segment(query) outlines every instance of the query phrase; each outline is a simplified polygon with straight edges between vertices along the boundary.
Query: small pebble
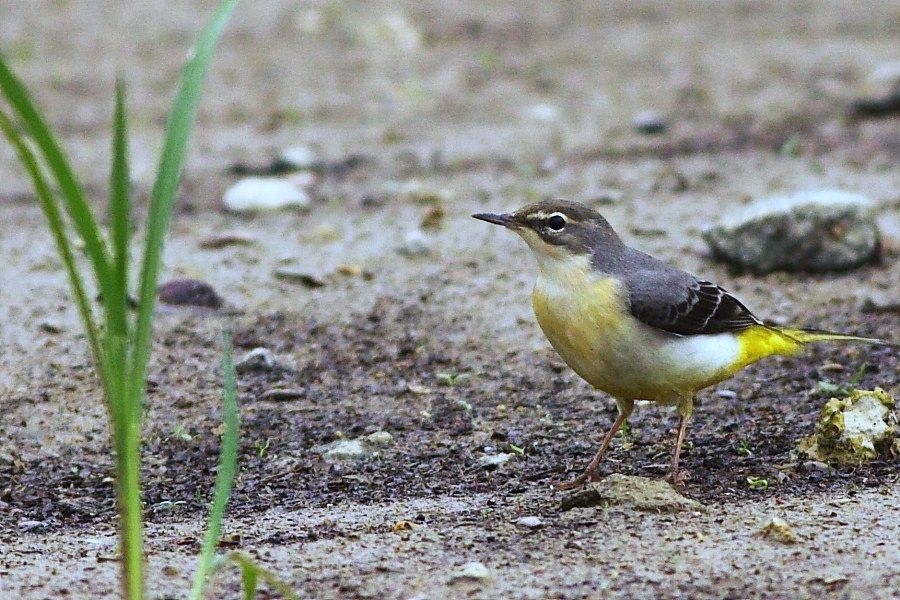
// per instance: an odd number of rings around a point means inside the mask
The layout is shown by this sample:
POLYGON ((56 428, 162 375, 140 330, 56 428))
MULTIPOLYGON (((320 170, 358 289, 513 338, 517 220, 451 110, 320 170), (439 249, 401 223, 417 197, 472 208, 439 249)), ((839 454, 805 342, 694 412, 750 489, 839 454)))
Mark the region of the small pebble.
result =
POLYGON ((287 389, 270 389, 258 396, 257 400, 262 401, 285 401, 292 400, 304 397, 306 394, 306 388, 291 388, 287 389))
POLYGON ((624 196, 623 191, 613 188, 597 188, 588 191, 585 195, 586 203, 596 206, 611 206, 619 204, 622 200, 624 196))
POLYGON ((321 453, 325 458, 333 460, 349 460, 359 458, 367 454, 361 440, 341 440, 332 444, 321 453))
POLYGON ((870 296, 863 299, 860 303, 859 310, 864 313, 889 313, 900 314, 900 298, 896 297, 892 298, 885 296, 870 296))
POLYGON ((204 307, 216 309, 221 307, 223 302, 221 298, 210 284, 199 280, 191 279, 175 279, 162 284, 158 289, 158 297, 161 302, 171 305, 204 307))
POLYGON ((226 231, 203 239, 198 245, 204 249, 221 249, 229 246, 244 245, 250 245, 256 243, 257 239, 250 233, 241 231, 226 231))
POLYGON ((331 242, 339 240, 341 237, 341 233, 339 229, 332 225, 325 224, 321 224, 312 229, 309 235, 310 239, 319 242, 331 242))
POLYGON ((278 279, 286 281, 298 283, 306 287, 315 289, 324 287, 327 283, 318 276, 305 272, 283 267, 273 270, 273 276, 278 279))
POLYGON ((430 207, 426 210, 422 218, 420 226, 426 229, 435 229, 440 227, 446 214, 444 210, 440 205, 430 207))
POLYGON ((543 526, 543 522, 539 517, 535 516, 527 516, 519 518, 515 523, 520 526, 532 529, 536 529, 543 526))
POLYGON ((397 196, 403 200, 428 205, 434 205, 452 201, 454 197, 453 193, 447 188, 437 187, 425 182, 415 179, 412 179, 401 182, 393 181, 386 182, 383 188, 384 193, 397 196))
POLYGON ((42 332, 50 334, 59 334, 63 332, 64 328, 60 325, 56 323, 49 321, 40 321, 39 328, 42 332))
POLYGON ((390 446, 393 444, 394 440, 393 436, 388 432, 384 431, 377 431, 365 437, 365 441, 369 445, 380 448, 385 448, 390 446))
POLYGON ((308 194, 302 190, 293 182, 278 178, 272 178, 251 177, 239 181, 226 191, 223 200, 226 209, 233 212, 242 213, 249 213, 265 210, 275 210, 289 208, 305 208, 309 206, 311 200, 308 194))
POLYGON ((305 145, 297 145, 288 147, 282 150, 279 156, 280 162, 287 167, 298 170, 306 170, 315 169, 321 166, 322 162, 319 156, 313 148, 305 145))
POLYGON ((528 119, 541 123, 550 123, 557 120, 560 115, 560 111, 558 107, 550 104, 538 104, 527 108, 524 112, 524 116, 528 119))
POLYGON ((41 521, 33 520, 22 520, 24 521, 19 521, 18 525, 19 529, 25 532, 32 533, 41 533, 45 531, 46 527, 45 523, 41 521))
POLYGON ((820 461, 816 461, 807 461, 802 464, 803 469, 812 469, 820 471, 827 472, 831 471, 831 467, 827 463, 820 461))
POLYGON ((776 516, 769 519, 758 531, 758 535, 766 539, 784 544, 794 544, 800 541, 798 536, 790 525, 783 519, 776 516))
POLYGON ((386 196, 379 194, 366 194, 361 197, 359 203, 361 207, 368 208, 375 208, 380 207, 384 205, 386 201, 386 196))
POLYGON ((491 454, 480 457, 476 462, 477 466, 488 469, 496 468, 505 464, 515 457, 515 455, 511 453, 498 453, 496 454, 491 454))
POLYGON ((374 277, 374 273, 369 270, 365 269, 358 265, 352 264, 342 264, 335 267, 335 272, 343 276, 350 277, 361 277, 365 280, 372 280, 374 277))
POLYGON ((402 245, 397 250, 401 255, 409 257, 421 257, 431 255, 431 248, 426 237, 421 231, 413 230, 406 234, 402 245))
POLYGON ((736 399, 739 395, 734 391, 726 389, 721 389, 716 392, 718 397, 726 399, 736 399))
POLYGON ((650 134, 658 134, 662 133, 668 128, 668 124, 665 118, 661 115, 652 111, 643 111, 634 116, 632 123, 633 128, 639 133, 650 134))
POLYGON ((352 460, 375 454, 380 450, 391 446, 394 441, 393 435, 385 431, 379 431, 364 437, 348 440, 340 440, 313 449, 313 451, 322 454, 324 458, 337 461, 352 460))
POLYGON ((278 365, 274 355, 269 349, 261 347, 257 347, 246 354, 235 366, 236 372, 241 373, 260 371, 271 371, 278 365))
POLYGON ((478 581, 480 582, 489 581, 492 577, 490 570, 483 564, 479 562, 470 562, 465 564, 459 569, 451 575, 450 580, 452 582, 464 580, 478 581))

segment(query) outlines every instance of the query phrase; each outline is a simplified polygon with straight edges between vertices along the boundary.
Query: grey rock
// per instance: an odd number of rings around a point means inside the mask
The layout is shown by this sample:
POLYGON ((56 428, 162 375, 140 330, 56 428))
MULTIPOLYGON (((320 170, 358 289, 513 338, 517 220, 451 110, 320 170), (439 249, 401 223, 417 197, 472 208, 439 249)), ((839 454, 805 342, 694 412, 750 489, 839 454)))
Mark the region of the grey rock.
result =
POLYGON ((375 454, 380 450, 391 446, 394 441, 393 437, 389 432, 380 431, 361 438, 346 440, 339 440, 313 449, 314 452, 321 454, 324 458, 334 461, 345 461, 354 460, 375 454))
POLYGON ((361 440, 357 439, 351 440, 340 440, 320 448, 320 452, 326 459, 339 460, 350 460, 362 457, 367 454, 366 450, 361 440))
POLYGON ((728 218, 724 222, 705 231, 703 235, 714 257, 756 274, 765 274, 776 270, 819 272, 848 270, 875 260, 880 252, 880 235, 868 199, 860 195, 834 190, 822 190, 786 196, 765 198, 753 203, 743 211, 728 218))
POLYGON ((377 431, 365 437, 365 443, 370 446, 376 448, 387 448, 393 444, 394 440, 393 436, 389 432, 383 431, 377 431))
POLYGON ((46 529, 46 525, 44 522, 35 520, 23 520, 18 523, 19 529, 25 532, 32 533, 43 533, 46 529))
POLYGON ((667 482, 645 478, 613 474, 599 482, 590 484, 563 497, 560 506, 565 511, 578 508, 619 505, 630 510, 657 512, 673 512, 705 510, 702 504, 681 495, 667 482))

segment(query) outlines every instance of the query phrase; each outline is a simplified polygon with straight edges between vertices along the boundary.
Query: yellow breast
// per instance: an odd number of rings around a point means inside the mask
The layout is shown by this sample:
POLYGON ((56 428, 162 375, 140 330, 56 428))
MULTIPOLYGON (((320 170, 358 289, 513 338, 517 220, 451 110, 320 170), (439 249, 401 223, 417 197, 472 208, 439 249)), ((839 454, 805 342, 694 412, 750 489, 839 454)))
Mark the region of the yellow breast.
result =
POLYGON ((725 379, 750 362, 783 350, 780 339, 767 330, 752 328, 740 335, 725 333, 709 335, 678 336, 647 325, 633 316, 629 308, 627 292, 617 279, 590 272, 587 261, 567 260, 542 261, 540 274, 532 295, 534 311, 540 326, 553 347, 573 370, 595 387, 619 398, 653 400, 667 403, 691 396, 697 391, 725 379))
POLYGON ((572 369, 595 387, 620 397, 628 396, 630 391, 623 388, 628 379, 622 372, 632 351, 627 349, 639 341, 620 283, 611 278, 590 278, 579 264, 570 264, 563 272, 543 273, 536 284, 532 296, 533 307, 540 327, 554 348, 572 369))

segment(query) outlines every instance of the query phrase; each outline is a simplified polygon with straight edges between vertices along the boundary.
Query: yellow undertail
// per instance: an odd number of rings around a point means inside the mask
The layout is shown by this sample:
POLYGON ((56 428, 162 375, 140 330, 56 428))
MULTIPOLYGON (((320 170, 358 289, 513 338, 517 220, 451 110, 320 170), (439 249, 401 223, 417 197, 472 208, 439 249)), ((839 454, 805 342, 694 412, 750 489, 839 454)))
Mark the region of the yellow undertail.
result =
POLYGON ((861 343, 893 347, 897 347, 897 344, 881 339, 842 334, 825 331, 771 326, 763 326, 766 328, 793 339, 802 344, 817 342, 830 341, 861 343))
POLYGON ((738 334, 740 345, 740 353, 732 372, 736 371, 765 357, 776 355, 793 355, 799 353, 806 344, 818 342, 838 342, 861 343, 894 347, 899 345, 885 340, 814 330, 808 330, 768 325, 754 325, 738 334))

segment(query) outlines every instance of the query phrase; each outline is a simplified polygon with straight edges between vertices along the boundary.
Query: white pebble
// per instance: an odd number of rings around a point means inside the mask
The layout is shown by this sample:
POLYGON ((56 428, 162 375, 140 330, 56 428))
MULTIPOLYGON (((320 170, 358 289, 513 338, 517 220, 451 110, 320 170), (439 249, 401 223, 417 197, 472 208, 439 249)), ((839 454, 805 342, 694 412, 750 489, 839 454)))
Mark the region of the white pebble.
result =
POLYGON ((402 246, 398 248, 398 252, 404 256, 415 257, 427 256, 432 252, 426 236, 421 231, 413 230, 406 235, 402 246))
POLYGON ((253 212, 263 210, 274 210, 288 208, 307 208, 311 201, 309 195, 300 189, 292 182, 277 178, 268 178, 252 177, 241 180, 228 189, 224 194, 223 201, 227 209, 234 212, 253 212))
POLYGON ((532 529, 536 529, 543 526, 543 522, 539 517, 535 516, 527 516, 519 518, 515 523, 520 526, 532 529))
POLYGON ((470 562, 465 564, 451 576, 451 581, 465 580, 482 581, 490 580, 492 577, 491 573, 485 565, 479 562, 470 562))
POLYGON ((281 151, 279 158, 285 164, 293 168, 300 170, 316 168, 320 163, 320 159, 317 153, 311 147, 304 145, 299 145, 286 148, 281 151))

